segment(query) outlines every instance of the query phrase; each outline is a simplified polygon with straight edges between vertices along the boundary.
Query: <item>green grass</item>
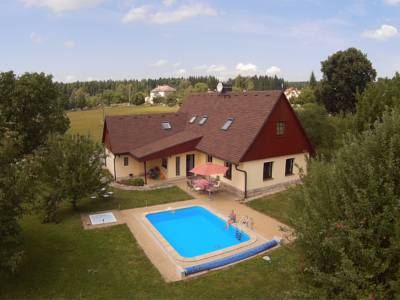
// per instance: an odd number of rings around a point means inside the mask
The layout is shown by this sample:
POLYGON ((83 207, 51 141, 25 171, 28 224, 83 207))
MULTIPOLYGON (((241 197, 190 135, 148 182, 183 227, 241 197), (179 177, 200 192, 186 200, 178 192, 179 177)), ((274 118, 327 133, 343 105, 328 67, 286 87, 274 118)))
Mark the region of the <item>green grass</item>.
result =
POLYGON ((295 205, 294 200, 289 197, 290 193, 292 193, 297 187, 292 188, 283 192, 263 197, 252 201, 247 203, 247 205, 254 209, 259 211, 274 218, 275 218, 283 223, 288 224, 290 218, 295 212, 295 205))
POLYGON ((39 299, 60 298, 69 299, 128 299, 255 299, 290 298, 290 293, 298 287, 298 281, 294 271, 297 264, 297 254, 290 248, 281 248, 271 253, 272 263, 266 263, 260 256, 239 264, 189 280, 173 283, 165 283, 158 271, 147 258, 126 226, 122 225, 92 230, 83 230, 79 213, 86 211, 98 211, 107 209, 140 207, 146 204, 150 205, 188 199, 188 195, 177 187, 159 190, 143 192, 137 191, 115 191, 114 198, 110 200, 86 200, 80 203, 80 212, 73 212, 69 206, 64 208, 60 224, 41 224, 39 217, 34 215, 25 217, 22 221, 22 234, 25 253, 25 259, 18 273, 10 277, 0 276, 0 299, 39 299))
MULTIPOLYGON (((103 110, 100 108, 96 109, 83 111, 68 112, 67 115, 70 120, 70 128, 69 133, 74 134, 90 134, 95 141, 100 143, 103 126, 103 110)), ((105 107, 105 115, 116 115, 135 114, 152 113, 173 112, 177 110, 176 106, 172 108, 165 106, 141 106, 123 106, 105 107)))

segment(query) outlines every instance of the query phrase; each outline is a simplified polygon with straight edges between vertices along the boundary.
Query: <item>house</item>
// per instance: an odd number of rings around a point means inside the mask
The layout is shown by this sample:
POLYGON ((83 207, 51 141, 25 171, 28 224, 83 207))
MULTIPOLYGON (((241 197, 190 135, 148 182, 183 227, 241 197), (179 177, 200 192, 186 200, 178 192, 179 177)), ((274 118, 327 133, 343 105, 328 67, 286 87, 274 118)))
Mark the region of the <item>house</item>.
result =
POLYGON ((290 87, 286 89, 284 93, 285 93, 286 98, 290 100, 292 98, 296 98, 300 96, 301 92, 300 90, 294 87, 290 87))
POLYGON ((170 94, 177 91, 173 88, 167 85, 158 85, 157 87, 152 90, 151 89, 150 96, 148 97, 146 97, 145 102, 149 104, 154 104, 153 99, 155 98, 162 97, 162 98, 166 97, 170 94))
POLYGON ((313 147, 285 95, 282 91, 264 91, 260 92, 221 92, 198 93, 190 95, 178 112, 172 113, 120 116, 109 116, 105 118, 102 141, 107 155, 106 166, 116 180, 131 176, 144 176, 146 180, 150 168, 159 167, 164 178, 169 180, 183 178, 190 175, 190 170, 195 166, 208 162, 223 164, 228 167, 228 172, 220 179, 223 187, 242 196, 249 197, 277 188, 298 182, 300 169, 306 172, 306 161, 308 156, 313 153, 313 147))

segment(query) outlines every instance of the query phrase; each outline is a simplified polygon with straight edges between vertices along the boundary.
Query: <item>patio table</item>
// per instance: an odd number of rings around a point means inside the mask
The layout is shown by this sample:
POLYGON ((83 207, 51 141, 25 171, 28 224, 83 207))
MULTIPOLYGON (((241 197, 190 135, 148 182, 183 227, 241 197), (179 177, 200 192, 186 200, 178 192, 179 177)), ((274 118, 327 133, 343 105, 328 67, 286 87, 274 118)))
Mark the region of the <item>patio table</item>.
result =
POLYGON ((209 185, 209 181, 205 179, 198 179, 193 181, 193 185, 197 187, 203 189, 201 190, 206 190, 209 185))

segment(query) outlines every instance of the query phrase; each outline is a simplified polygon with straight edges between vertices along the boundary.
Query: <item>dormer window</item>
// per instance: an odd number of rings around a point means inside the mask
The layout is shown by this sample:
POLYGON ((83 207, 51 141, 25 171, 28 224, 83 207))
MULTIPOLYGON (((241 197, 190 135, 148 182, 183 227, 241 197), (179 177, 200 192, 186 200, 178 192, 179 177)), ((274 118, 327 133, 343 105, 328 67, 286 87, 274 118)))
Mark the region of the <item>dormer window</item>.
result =
POLYGON ((230 127, 232 124, 234 120, 234 118, 228 118, 227 120, 221 128, 221 130, 227 131, 230 127))
POLYGON ((197 115, 195 115, 190 119, 189 123, 192 124, 196 121, 197 115))
POLYGON ((171 122, 166 121, 161 123, 161 128, 165 130, 170 130, 172 127, 170 123, 171 122))
POLYGON ((202 116, 200 120, 198 122, 199 125, 203 125, 207 122, 208 118, 208 117, 209 116, 206 115, 202 116))

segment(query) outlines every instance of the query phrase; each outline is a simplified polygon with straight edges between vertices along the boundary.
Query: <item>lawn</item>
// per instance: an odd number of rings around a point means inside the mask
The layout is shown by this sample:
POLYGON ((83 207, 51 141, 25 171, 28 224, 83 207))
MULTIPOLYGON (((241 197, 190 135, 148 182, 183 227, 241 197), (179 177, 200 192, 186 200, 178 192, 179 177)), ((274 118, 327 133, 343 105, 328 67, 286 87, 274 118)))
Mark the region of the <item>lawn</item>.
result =
MULTIPOLYGON (((22 221, 24 246, 26 255, 20 271, 12 277, 0 277, 0 298, 39 299, 59 298, 68 299, 74 298, 111 299, 243 299, 290 298, 290 294, 298 285, 294 271, 297 261, 296 253, 289 248, 281 248, 271 253, 272 262, 268 263, 258 257, 215 272, 188 280, 175 283, 165 283, 161 276, 145 255, 126 226, 122 225, 94 230, 82 230, 79 212, 74 212, 68 205, 60 216, 62 221, 58 224, 41 224, 40 219, 34 215, 25 217, 22 221)), ((115 191, 113 200, 86 200, 80 204, 80 212, 119 208, 139 207, 146 204, 150 205, 188 199, 188 195, 178 188, 171 188, 147 192, 129 191, 115 191)))
POLYGON ((279 193, 263 197, 252 201, 247 203, 248 206, 263 213, 275 218, 283 223, 288 224, 290 216, 292 216, 295 212, 295 204, 293 199, 289 197, 292 192, 299 187, 292 187, 286 191, 279 193))
MULTIPOLYGON (((69 132, 73 134, 90 134, 96 142, 100 142, 103 126, 103 111, 101 108, 95 109, 82 111, 68 112, 67 115, 70 120, 70 128, 69 132)), ((106 107, 104 111, 105 115, 116 115, 135 114, 152 113, 173 112, 177 110, 176 106, 172 108, 165 106, 147 106, 144 105, 140 106, 122 106, 106 107)))

